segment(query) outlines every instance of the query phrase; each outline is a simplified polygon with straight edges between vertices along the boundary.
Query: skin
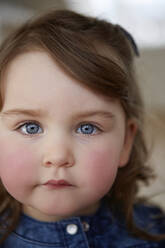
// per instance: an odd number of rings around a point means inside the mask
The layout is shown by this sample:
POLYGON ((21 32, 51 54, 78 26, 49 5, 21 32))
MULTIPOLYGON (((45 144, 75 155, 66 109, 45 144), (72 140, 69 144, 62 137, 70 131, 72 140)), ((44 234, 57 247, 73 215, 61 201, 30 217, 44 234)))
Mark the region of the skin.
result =
POLYGON ((41 51, 34 51, 20 55, 10 63, 3 81, 4 93, 4 104, 0 116, 0 177, 5 188, 13 197, 21 203, 23 211, 30 216, 39 220, 46 221, 56 221, 68 217, 78 215, 86 215, 94 213, 97 209, 102 198, 111 188, 115 180, 118 169, 126 165, 129 159, 130 154, 136 130, 136 123, 132 120, 126 121, 124 112, 121 106, 117 100, 107 100, 97 95, 88 89, 81 85, 74 79, 69 76, 51 59, 49 55, 41 51), (42 185, 50 179, 58 180, 63 179, 67 180, 72 186, 57 188, 50 188, 44 185, 42 185), (20 111, 10 112, 14 109, 19 109, 34 110, 38 113, 23 113, 20 111), (110 114, 92 114, 87 112, 91 111, 105 111, 110 114), (34 133, 30 134, 27 128, 32 126, 38 130, 34 133))

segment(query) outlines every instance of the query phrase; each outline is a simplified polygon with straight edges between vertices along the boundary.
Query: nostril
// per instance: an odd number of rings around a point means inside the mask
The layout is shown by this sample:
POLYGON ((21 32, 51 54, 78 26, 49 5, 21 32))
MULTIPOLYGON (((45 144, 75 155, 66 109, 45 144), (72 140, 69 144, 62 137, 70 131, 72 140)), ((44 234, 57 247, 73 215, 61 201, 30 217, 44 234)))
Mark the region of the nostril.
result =
POLYGON ((73 166, 74 162, 73 164, 73 161, 70 161, 62 159, 57 159, 59 160, 55 159, 57 160, 47 160, 43 161, 43 166, 48 167, 54 166, 61 167, 69 167, 73 166))
POLYGON ((56 149, 55 153, 53 150, 50 154, 50 152, 46 154, 45 153, 42 159, 43 159, 42 165, 46 167, 50 167, 54 166, 59 167, 69 167, 73 166, 74 162, 74 158, 72 153, 70 152, 65 152, 67 151, 63 149, 63 150, 59 152, 56 149))
POLYGON ((48 161, 44 163, 46 167, 49 167, 53 164, 49 161, 48 161))

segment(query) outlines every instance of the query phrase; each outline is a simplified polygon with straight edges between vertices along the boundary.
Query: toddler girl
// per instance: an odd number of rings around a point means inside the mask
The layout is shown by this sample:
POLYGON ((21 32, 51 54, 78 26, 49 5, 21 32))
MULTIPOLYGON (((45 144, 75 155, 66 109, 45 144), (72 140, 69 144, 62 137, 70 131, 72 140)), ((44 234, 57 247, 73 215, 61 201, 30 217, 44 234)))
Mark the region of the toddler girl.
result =
POLYGON ((143 135, 143 105, 136 82, 134 71, 134 57, 139 53, 132 36, 121 27, 96 18, 88 17, 69 11, 61 11, 51 12, 27 23, 12 34, 1 46, 0 55, 1 108, 0 117, 0 176, 1 180, 0 195, 0 223, 1 247, 6 248, 29 247, 88 248, 161 247, 165 247, 165 219, 159 208, 153 207, 141 202, 137 195, 139 181, 146 183, 153 175, 146 165, 147 151, 143 135))

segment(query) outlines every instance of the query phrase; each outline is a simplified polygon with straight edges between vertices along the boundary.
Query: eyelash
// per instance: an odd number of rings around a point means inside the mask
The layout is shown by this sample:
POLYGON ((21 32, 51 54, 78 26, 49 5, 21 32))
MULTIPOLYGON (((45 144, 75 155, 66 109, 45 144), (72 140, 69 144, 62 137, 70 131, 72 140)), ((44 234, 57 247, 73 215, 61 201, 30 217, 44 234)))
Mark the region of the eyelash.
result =
POLYGON ((28 121, 23 123, 20 124, 20 126, 19 124, 15 130, 20 132, 22 134, 28 136, 33 136, 37 134, 35 134, 25 133, 21 132, 21 128, 26 128, 26 126, 31 124, 32 125, 36 125, 37 126, 38 124, 39 128, 41 128, 39 123, 38 123, 34 121, 28 121))
POLYGON ((95 129, 95 133, 93 134, 85 133, 87 134, 82 133, 82 135, 87 136, 93 136, 102 132, 104 131, 101 129, 101 128, 94 124, 90 122, 87 122, 79 124, 79 127, 81 130, 82 126, 90 126, 94 129, 93 130, 95 129))
MULTIPOLYGON (((102 132, 104 131, 101 128, 94 124, 90 122, 86 122, 84 123, 80 123, 77 128, 76 127, 76 133, 80 133, 80 132, 77 132, 78 128, 81 132, 81 134, 84 136, 93 136, 102 132), (91 127, 93 132, 91 133, 82 133, 82 129, 82 128, 86 126, 91 127)), ((26 132, 27 132, 27 126, 31 124, 32 125, 38 126, 38 129, 42 129, 42 127, 40 127, 40 124, 34 121, 29 121, 25 122, 18 126, 15 130, 18 131, 22 134, 28 136, 34 136, 43 132, 31 134, 30 133, 23 133, 21 130, 21 128, 24 128, 26 132)))

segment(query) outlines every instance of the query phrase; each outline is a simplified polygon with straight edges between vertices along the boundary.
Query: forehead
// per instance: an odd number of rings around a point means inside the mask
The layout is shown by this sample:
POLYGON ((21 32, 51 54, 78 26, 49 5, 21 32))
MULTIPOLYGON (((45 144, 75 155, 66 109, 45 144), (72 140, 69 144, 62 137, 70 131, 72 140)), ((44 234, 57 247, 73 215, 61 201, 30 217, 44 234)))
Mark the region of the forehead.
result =
POLYGON ((67 74, 47 53, 39 51, 27 52, 29 53, 22 54, 15 58, 9 65, 6 72, 3 83, 4 83, 4 105, 10 106, 11 105, 15 105, 15 107, 21 107, 21 105, 26 108, 29 104, 33 104, 34 107, 38 107, 38 105, 46 107, 50 106, 50 104, 61 104, 65 108, 69 106, 74 109, 79 108, 85 105, 91 108, 99 107, 108 108, 110 103, 111 107, 115 106, 114 101, 106 99, 97 95, 86 87, 82 85, 76 80, 67 74))

